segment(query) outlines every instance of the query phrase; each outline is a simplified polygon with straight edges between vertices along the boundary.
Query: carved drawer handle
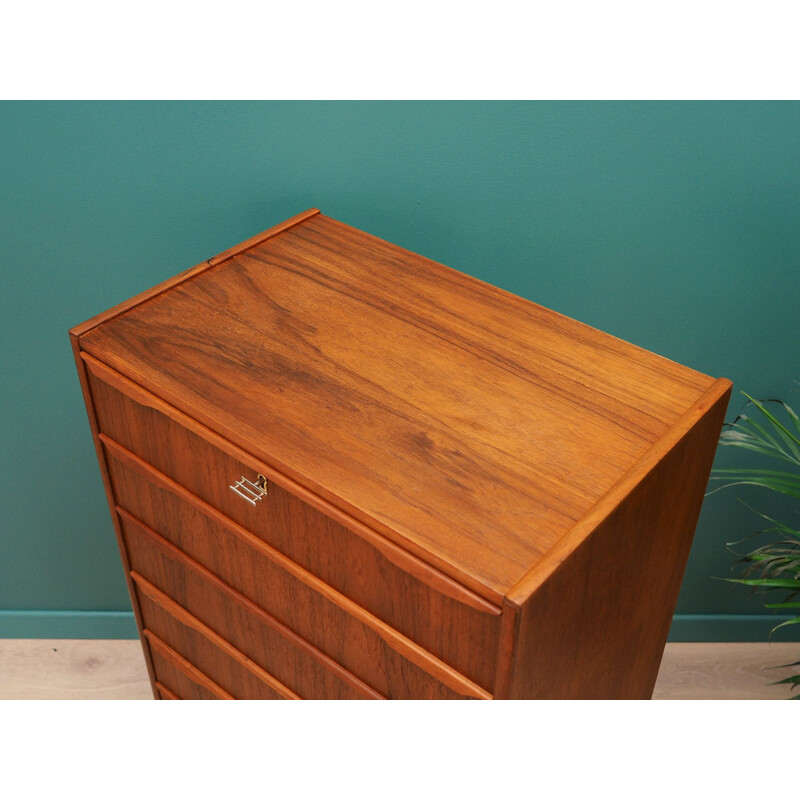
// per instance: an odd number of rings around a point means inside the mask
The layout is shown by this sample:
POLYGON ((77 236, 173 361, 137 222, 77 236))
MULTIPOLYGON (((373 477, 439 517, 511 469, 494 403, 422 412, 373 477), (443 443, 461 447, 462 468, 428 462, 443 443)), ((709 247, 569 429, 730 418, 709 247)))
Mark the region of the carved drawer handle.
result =
POLYGON ((255 484, 243 476, 234 484, 228 487, 251 504, 255 506, 258 501, 268 494, 268 489, 267 480, 263 475, 258 474, 255 484))

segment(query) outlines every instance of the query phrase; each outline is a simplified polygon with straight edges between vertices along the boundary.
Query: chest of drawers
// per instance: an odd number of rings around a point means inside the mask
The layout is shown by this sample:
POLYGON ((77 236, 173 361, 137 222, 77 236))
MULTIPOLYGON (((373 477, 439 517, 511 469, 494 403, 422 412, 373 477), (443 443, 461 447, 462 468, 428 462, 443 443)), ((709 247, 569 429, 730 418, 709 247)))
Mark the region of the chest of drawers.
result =
POLYGON ((342 699, 647 698, 652 692, 730 391, 730 382, 703 375, 310 210, 78 326, 69 332, 155 697, 168 699, 285 698, 342 699))

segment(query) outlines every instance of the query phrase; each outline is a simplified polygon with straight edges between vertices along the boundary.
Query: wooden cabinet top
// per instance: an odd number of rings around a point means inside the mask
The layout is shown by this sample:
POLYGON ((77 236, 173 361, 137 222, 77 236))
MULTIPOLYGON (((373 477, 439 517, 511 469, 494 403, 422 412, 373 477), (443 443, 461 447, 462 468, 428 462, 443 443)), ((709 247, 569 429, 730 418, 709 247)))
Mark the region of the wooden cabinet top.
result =
POLYGON ((578 542, 612 508, 730 386, 658 356, 310 210, 73 329, 82 348, 300 484, 494 602, 509 594, 539 564, 578 542))

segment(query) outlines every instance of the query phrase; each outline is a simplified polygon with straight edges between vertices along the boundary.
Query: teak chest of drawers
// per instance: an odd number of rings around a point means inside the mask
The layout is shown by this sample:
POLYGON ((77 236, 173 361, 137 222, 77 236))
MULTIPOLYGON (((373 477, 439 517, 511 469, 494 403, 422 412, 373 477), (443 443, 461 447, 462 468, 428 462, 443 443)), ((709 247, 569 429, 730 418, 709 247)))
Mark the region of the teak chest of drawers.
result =
POLYGON ((70 335, 155 696, 168 699, 259 698, 648 698, 652 693, 731 386, 693 371, 310 210, 73 329, 70 335))

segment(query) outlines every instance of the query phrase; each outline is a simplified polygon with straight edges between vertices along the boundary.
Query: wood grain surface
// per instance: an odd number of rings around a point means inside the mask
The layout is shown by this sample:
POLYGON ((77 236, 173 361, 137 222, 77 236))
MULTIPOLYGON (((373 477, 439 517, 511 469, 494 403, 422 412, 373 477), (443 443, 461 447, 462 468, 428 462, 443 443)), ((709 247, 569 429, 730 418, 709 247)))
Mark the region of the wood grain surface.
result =
POLYGON ((314 208, 73 329, 72 341, 91 424, 155 693, 160 698, 630 698, 651 696, 730 390, 730 381, 710 378, 319 214, 314 208), (230 491, 232 482, 265 478, 266 495, 252 506, 230 491))
POLYGON ((707 377, 318 214, 120 314, 80 337, 84 349, 273 467, 478 592, 505 593, 656 443, 713 383, 707 377))
POLYGON ((190 615, 144 579, 137 577, 137 594, 148 631, 200 670, 211 680, 236 699, 300 699, 297 695, 203 624, 190 615))
POLYGON ((161 294, 207 270, 248 249, 319 213, 318 209, 310 209, 266 230, 223 252, 156 285, 72 328, 69 334, 74 338, 81 337, 89 331, 137 306, 154 299, 161 294))
MULTIPOLYGON (((480 614, 453 601, 423 603, 431 598, 423 594, 398 592, 391 599, 410 639, 399 634, 352 601, 269 546, 251 532, 216 512, 179 486, 109 441, 107 445, 109 469, 119 505, 202 566, 341 664, 369 681, 369 673, 388 677, 396 670, 405 671, 402 662, 408 658, 433 675, 442 670, 425 648, 467 676, 491 692, 500 615, 480 614)), ((315 538, 318 530, 307 524, 308 537, 315 538)), ((333 550, 330 558, 347 560, 333 550)), ((381 583, 388 594, 386 581, 381 583)))
POLYGON ((0 639, 0 699, 82 700, 95 699, 101 700, 154 699, 142 644, 139 640, 14 639, 0 639))
POLYGON ((577 543, 566 543, 563 556, 553 558, 541 575, 530 575, 509 595, 509 604, 519 604, 519 624, 506 697, 525 699, 649 699, 652 694, 728 400, 730 386, 726 383, 707 393, 676 427, 677 438, 633 485, 625 498, 616 498, 595 524, 586 523, 592 533, 578 537, 577 543))
MULTIPOLYGON (((281 527, 293 528, 291 522, 295 507, 311 506, 332 524, 329 531, 321 533, 322 517, 318 517, 315 526, 317 537, 314 547, 298 546, 298 539, 302 539, 302 528, 297 528, 279 544, 282 550, 304 566, 310 558, 317 562, 308 568, 338 588, 347 580, 349 593, 380 616, 380 606, 390 593, 383 584, 376 595, 374 587, 358 585, 359 578, 373 568, 380 572, 384 583, 391 572, 407 580, 423 582, 434 591, 485 613, 498 614, 502 596, 497 595, 493 604, 397 545, 232 443, 88 354, 82 353, 96 410, 100 431, 212 506, 266 537, 268 529, 277 536, 281 527), (280 508, 280 525, 264 526, 262 516, 277 513, 263 509, 240 520, 238 514, 248 507, 228 492, 229 486, 220 476, 263 473, 270 481, 270 509, 280 508), (341 575, 334 570, 340 560, 354 566, 341 575), (330 546, 340 557, 335 559, 325 552, 330 546), (354 542, 348 531, 363 539, 365 544, 354 542)), ((402 594, 424 591, 405 586, 396 588, 402 594)))
POLYGON ((180 699, 173 692, 168 689, 164 685, 157 681, 156 684, 156 688, 160 699, 167 700, 176 700, 180 699))
MULTIPOLYGON (((134 640, 0 640, 0 700, 58 700, 63 699, 152 700, 153 696, 140 643, 134 640)), ((782 700, 791 697, 789 687, 773 683, 792 674, 793 670, 777 667, 797 660, 800 655, 799 643, 752 643, 667 643, 653 695, 655 700, 782 700)), ((157 685, 163 697, 168 698, 169 690, 157 685)))
POLYGON ((151 661, 149 644, 143 636, 144 628, 138 606, 134 587, 130 575, 130 569, 117 516, 114 512, 115 502, 106 464, 105 456, 99 436, 99 430, 97 416, 97 405, 92 395, 89 373, 83 358, 80 343, 76 331, 70 331, 70 343, 77 370, 83 398, 107 501, 111 515, 114 532, 125 576, 126 583, 138 632, 140 637, 150 679, 152 695, 157 696, 154 668, 151 661))
POLYGON ((231 695, 213 681, 200 670, 146 628, 143 634, 150 646, 154 668, 159 679, 157 683, 168 686, 178 699, 191 700, 229 700, 234 699, 231 695))
POLYGON ((662 700, 676 699, 761 700, 783 700, 794 696, 788 685, 774 683, 797 673, 795 668, 782 666, 800 660, 800 643, 741 642, 737 643, 667 643, 652 698, 662 700))
POLYGON ((127 547, 130 554, 133 580, 142 579, 157 588, 185 611, 298 695, 307 699, 357 699, 376 696, 376 691, 297 635, 269 614, 195 563, 154 539, 153 534, 130 516, 120 512, 127 547))
POLYGON ((298 685, 315 669, 319 681, 329 690, 332 679, 337 678, 365 694, 377 693, 391 699, 453 699, 463 697, 488 698, 487 692, 408 642, 401 648, 379 636, 356 616, 341 611, 334 617, 333 606, 320 595, 316 598, 301 593, 297 599, 310 605, 290 620, 299 628, 319 610, 319 625, 306 624, 307 630, 320 646, 307 640, 272 614, 254 603, 123 510, 118 508, 135 580, 141 576, 299 695, 327 699, 322 687, 312 682, 305 691, 298 685), (332 659, 322 647, 333 651, 332 659))
POLYGON ((272 482, 266 499, 253 507, 228 488, 242 473, 256 478, 250 467, 234 460, 142 398, 138 403, 98 376, 98 365, 90 362, 91 384, 97 403, 101 438, 108 456, 117 502, 243 593, 275 614, 275 602, 282 602, 281 620, 313 641, 310 631, 319 628, 318 637, 340 626, 322 623, 317 602, 307 609, 280 577, 286 569, 319 593, 335 595, 337 604, 352 607, 352 613, 363 618, 373 615, 491 692, 493 686, 495 653, 499 631, 500 609, 407 554, 402 558, 376 542, 375 534, 367 541, 272 482), (304 624, 291 621, 299 614, 308 616, 304 624))

